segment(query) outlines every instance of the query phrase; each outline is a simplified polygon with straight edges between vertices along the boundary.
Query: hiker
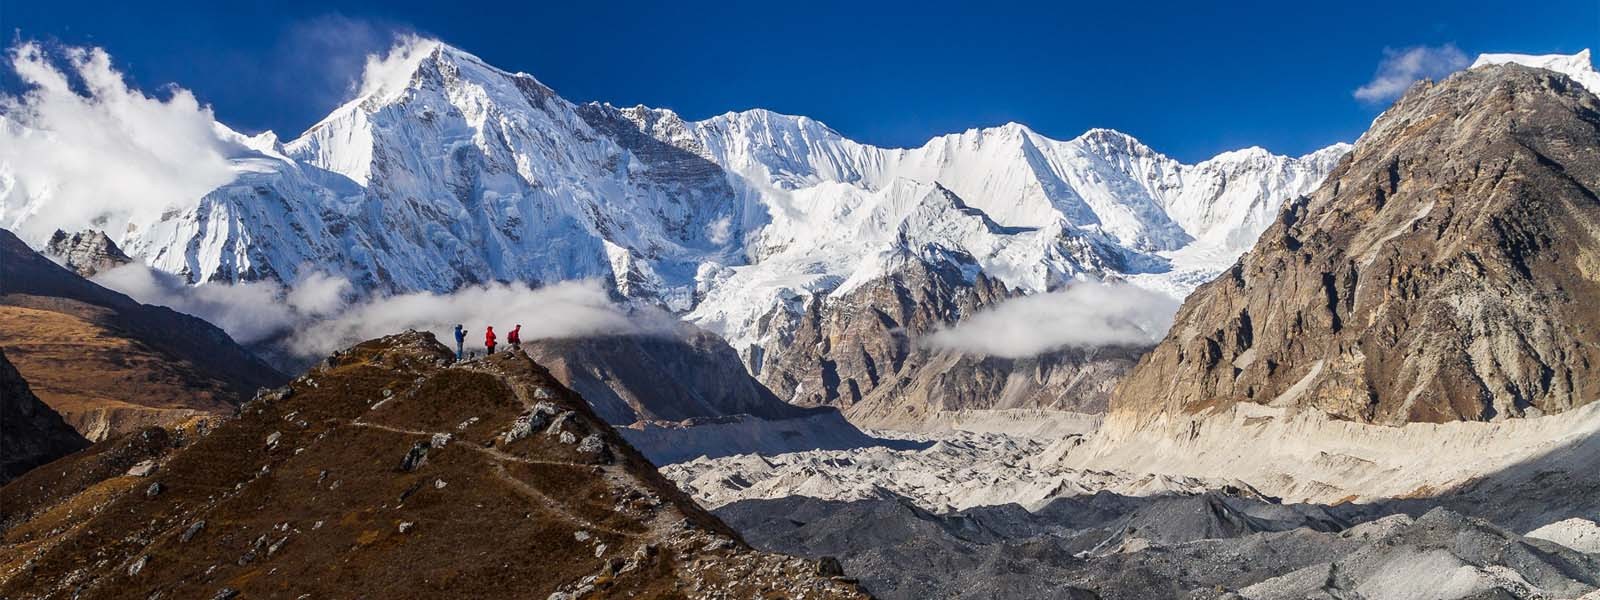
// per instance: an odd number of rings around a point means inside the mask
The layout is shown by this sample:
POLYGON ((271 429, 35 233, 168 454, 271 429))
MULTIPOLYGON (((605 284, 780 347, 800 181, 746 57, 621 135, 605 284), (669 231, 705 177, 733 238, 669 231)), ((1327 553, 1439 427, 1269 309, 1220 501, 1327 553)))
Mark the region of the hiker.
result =
POLYGON ((485 343, 487 351, 486 354, 493 355, 496 343, 496 336, 491 325, 486 328, 485 343))
POLYGON ((466 331, 461 324, 457 324, 454 330, 454 334, 456 345, 456 357, 457 361, 461 361, 463 359, 464 351, 464 341, 466 337, 466 331))
POLYGON ((512 345, 514 350, 520 350, 520 329, 521 325, 518 324, 508 333, 507 338, 508 342, 512 345))

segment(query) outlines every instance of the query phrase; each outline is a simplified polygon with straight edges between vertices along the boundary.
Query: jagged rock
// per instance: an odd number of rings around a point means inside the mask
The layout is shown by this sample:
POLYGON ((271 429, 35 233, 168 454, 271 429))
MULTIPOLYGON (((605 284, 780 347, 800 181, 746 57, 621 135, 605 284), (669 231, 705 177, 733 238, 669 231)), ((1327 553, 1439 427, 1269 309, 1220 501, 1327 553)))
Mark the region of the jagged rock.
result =
POLYGON ((212 598, 212 600, 230 600, 238 596, 239 592, 234 589, 225 587, 219 590, 212 598))
POLYGON ((552 419, 548 427, 546 427, 544 433, 548 436, 556 436, 566 432, 567 425, 574 417, 574 411, 563 411, 552 419))
POLYGON ((101 272, 131 263, 132 259, 128 256, 107 236, 99 230, 86 230, 71 234, 58 229, 47 242, 45 252, 61 260, 67 268, 85 278, 92 277, 101 272))
POLYGON ((535 407, 519 416, 508 431, 503 436, 506 443, 510 443, 526 437, 536 431, 543 430, 550 422, 550 418, 557 413, 557 408, 549 402, 539 402, 535 407))
POLYGON ((413 471, 425 462, 428 451, 430 448, 429 442, 415 442, 403 458, 400 464, 399 469, 403 472, 409 472, 413 471))
POLYGON ((432 448, 443 448, 453 439, 453 435, 446 433, 434 433, 429 441, 432 448))
POLYGON ((281 432, 275 431, 266 438, 266 447, 270 450, 276 447, 282 436, 281 432))
POLYGON ((582 453, 594 455, 596 459, 603 463, 609 463, 612 459, 610 450, 603 442, 598 435, 591 434, 585 437, 578 443, 577 450, 582 453))
POLYGON ((408 533, 414 528, 415 524, 412 522, 400 522, 397 528, 399 533, 404 534, 408 533))
POLYGON ((824 556, 817 559, 816 564, 816 572, 819 576, 830 577, 839 577, 844 575, 844 571, 842 566, 837 558, 832 556, 824 556))
POLYGON ((141 556, 130 564, 127 571, 129 576, 136 576, 141 572, 148 562, 148 556, 141 556))
POLYGON ((127 470, 126 475, 138 477, 146 477, 154 473, 157 467, 154 460, 148 459, 139 462, 127 470))
POLYGON ((577 439, 573 433, 569 431, 561 431, 558 438, 561 444, 573 444, 577 439))
POLYGON ((205 528, 206 524, 205 520, 197 521, 186 528, 180 536, 180 542, 187 542, 192 539, 205 528))
POLYGON ((259 388, 251 402, 269 403, 279 402, 287 398, 293 393, 293 389, 289 385, 276 388, 259 388))
POLYGON ((165 488, 160 482, 153 482, 145 489, 145 496, 148 498, 154 498, 163 492, 165 488))

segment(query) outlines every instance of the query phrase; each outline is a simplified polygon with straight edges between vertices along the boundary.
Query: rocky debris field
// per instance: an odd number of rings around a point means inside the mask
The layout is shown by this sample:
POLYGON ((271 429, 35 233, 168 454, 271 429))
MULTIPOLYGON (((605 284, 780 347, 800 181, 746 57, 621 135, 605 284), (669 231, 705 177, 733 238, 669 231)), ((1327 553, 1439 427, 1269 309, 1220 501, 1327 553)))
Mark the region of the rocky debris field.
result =
MULTIPOLYGON (((1033 513, 1014 505, 983 507, 946 514, 933 514, 904 499, 875 499, 844 502, 797 497, 736 502, 715 511, 760 549, 806 556, 834 556, 877 597, 888 599, 946 598, 1185 599, 1365 599, 1600 598, 1600 555, 1530 535, 1526 537, 1440 507, 1414 517, 1401 512, 1379 517, 1381 507, 1284 505, 1219 493, 1172 497, 1139 498, 1102 494, 1056 501, 1033 513)), ((1587 530, 1593 521, 1565 524, 1563 532, 1587 530)))
POLYGON ((885 445, 851 450, 818 450, 766 456, 751 454, 712 459, 703 458, 662 467, 662 472, 703 505, 714 508, 742 500, 767 499, 801 496, 831 500, 905 498, 936 513, 1012 502, 1034 510, 1057 498, 1107 491, 1131 495, 1202 492, 1207 489, 1244 485, 1227 479, 1206 480, 1181 476, 1141 475, 1068 467, 1035 459, 1060 440, 992 433, 950 432, 935 434, 907 434, 874 430, 885 445))
POLYGON ((599 597, 842 598, 865 597, 834 563, 760 553, 667 482, 580 399, 520 352, 451 365, 451 353, 429 335, 413 332, 370 341, 333 356, 284 388, 262 392, 220 427, 171 434, 159 429, 116 438, 27 474, 0 490, 0 598, 163 598, 342 597, 365 598, 584 598, 599 597))

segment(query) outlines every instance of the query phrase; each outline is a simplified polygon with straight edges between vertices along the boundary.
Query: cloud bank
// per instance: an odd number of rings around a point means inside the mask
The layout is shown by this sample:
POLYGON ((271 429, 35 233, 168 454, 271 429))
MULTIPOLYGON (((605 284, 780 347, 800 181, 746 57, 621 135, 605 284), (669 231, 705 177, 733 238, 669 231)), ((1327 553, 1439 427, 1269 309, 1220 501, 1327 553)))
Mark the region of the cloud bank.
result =
POLYGON ((1398 98, 1416 81, 1424 78, 1438 79, 1467 67, 1469 63, 1468 57, 1452 43, 1437 47, 1419 46, 1401 49, 1384 49, 1384 56, 1373 79, 1353 92, 1354 97, 1365 102, 1381 102, 1398 98))
POLYGON ((410 329, 430 331, 446 344, 453 344, 451 332, 455 323, 465 324, 472 333, 468 347, 481 347, 484 325, 496 326, 503 341, 506 330, 521 322, 523 340, 614 334, 670 335, 681 325, 671 315, 651 309, 628 309, 613 303, 603 287, 596 281, 572 281, 534 289, 522 284, 497 283, 465 288, 450 294, 415 293, 375 298, 352 303, 351 284, 345 278, 315 273, 291 288, 273 282, 207 283, 189 286, 176 276, 135 263, 97 274, 94 282, 126 294, 142 303, 164 306, 201 318, 223 329, 241 345, 268 341, 295 356, 314 359, 362 341, 410 329))
POLYGON ((0 96, 0 225, 15 230, 25 239, 41 241, 57 228, 75 230, 91 224, 119 238, 129 222, 149 222, 169 209, 193 206, 203 195, 234 178, 227 159, 231 146, 219 137, 213 113, 185 89, 169 86, 165 100, 129 88, 104 49, 65 48, 52 52, 36 42, 19 43, 7 53, 7 65, 29 89, 20 96, 0 96))
POLYGON ((482 347, 484 325, 494 325, 503 344, 506 332, 519 323, 523 325, 521 335, 524 340, 615 334, 669 334, 677 323, 669 315, 643 310, 630 311, 611 302, 603 287, 596 281, 571 281, 538 288, 499 283, 466 288, 450 294, 414 293, 374 299, 351 307, 330 318, 318 320, 296 330, 288 344, 300 356, 321 356, 354 343, 408 329, 431 331, 447 345, 453 344, 452 329, 457 322, 469 328, 467 347, 482 347))
POLYGON ((346 279, 318 274, 307 278, 304 284, 291 290, 275 282, 266 281, 229 284, 211 283, 190 286, 174 275, 135 262, 97 274, 93 279, 98 284, 125 294, 142 303, 163 306, 201 318, 224 330, 240 344, 250 344, 279 335, 312 320, 335 314, 345 305, 343 295, 351 286, 346 279))
POLYGON ((1028 357, 1064 347, 1153 344, 1166 334, 1179 304, 1169 296, 1130 285, 1081 282, 1056 292, 1021 297, 1006 301, 991 309, 975 314, 952 327, 935 332, 923 340, 929 347, 1007 358, 1028 357))

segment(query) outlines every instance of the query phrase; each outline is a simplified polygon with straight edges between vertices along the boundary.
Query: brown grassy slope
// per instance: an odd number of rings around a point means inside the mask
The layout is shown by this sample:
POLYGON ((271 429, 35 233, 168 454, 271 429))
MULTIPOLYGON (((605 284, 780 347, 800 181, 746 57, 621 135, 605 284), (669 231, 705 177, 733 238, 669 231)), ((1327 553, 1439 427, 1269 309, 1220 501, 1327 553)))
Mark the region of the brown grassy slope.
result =
MULTIPOLYGON (((26 374, 36 394, 78 431, 92 440, 153 425, 174 425, 201 416, 229 414, 233 409, 230 392, 220 381, 198 375, 190 364, 173 361, 133 339, 118 334, 94 321, 105 309, 69 300, 48 300, 57 310, 0 305, 0 348, 15 358, 18 369, 26 374)), ((42 304, 45 299, 31 299, 42 304)))
POLYGON ((222 331, 203 320, 162 307, 146 305, 93 283, 39 255, 9 231, 0 229, 0 343, 25 377, 39 387, 39 395, 92 440, 153 424, 176 425, 192 419, 195 411, 209 414, 226 413, 260 387, 279 385, 286 378, 239 346, 222 331))
POLYGON ((586 592, 588 597, 860 597, 853 584, 818 576, 809 561, 757 553, 665 480, 577 397, 524 355, 509 353, 448 367, 449 351, 427 334, 409 333, 362 344, 292 383, 285 398, 267 397, 247 404, 238 418, 170 453, 148 479, 119 476, 88 485, 56 478, 55 464, 0 490, 0 504, 28 517, 8 520, 0 544, 0 598, 117 597, 209 598, 228 588, 248 598, 338 597, 343 598, 546 598, 558 591, 586 592), (540 401, 571 415, 554 433, 540 429, 508 444, 501 434, 540 401), (610 454, 579 451, 580 442, 592 434, 610 454), (402 459, 415 448, 426 456, 413 470, 402 470, 402 459), (452 436, 442 447, 430 447, 436 433, 452 436), (185 542, 184 533, 203 521, 203 526, 185 542), (146 491, 156 482, 164 489, 151 497, 146 491))

